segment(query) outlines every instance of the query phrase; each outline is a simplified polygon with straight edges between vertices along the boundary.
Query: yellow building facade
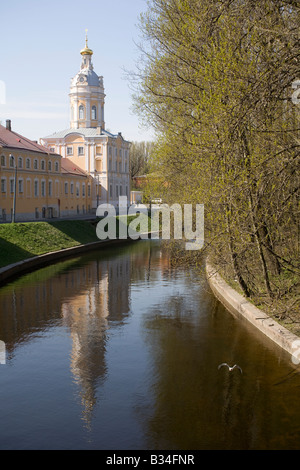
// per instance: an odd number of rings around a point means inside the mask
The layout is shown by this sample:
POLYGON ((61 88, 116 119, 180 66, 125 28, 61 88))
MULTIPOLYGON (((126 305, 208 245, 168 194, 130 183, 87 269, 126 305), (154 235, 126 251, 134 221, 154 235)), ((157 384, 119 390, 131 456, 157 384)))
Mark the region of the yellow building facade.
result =
POLYGON ((70 123, 68 128, 41 139, 41 143, 52 152, 60 155, 64 158, 68 158, 93 178, 93 195, 92 207, 95 213, 98 204, 112 203, 117 209, 120 196, 126 196, 130 204, 130 174, 129 152, 131 143, 125 140, 120 132, 114 134, 105 129, 104 109, 105 101, 103 78, 94 72, 92 60, 93 51, 88 47, 87 38, 85 46, 80 52, 81 56, 81 63, 80 70, 72 79, 69 93, 70 103, 70 123))
POLYGON ((40 145, 13 131, 11 127, 11 123, 8 119, 5 127, 0 125, 0 222, 16 221, 39 220, 82 215, 91 212, 92 206, 92 179, 79 167, 68 159, 62 159, 61 155, 52 152, 40 145))

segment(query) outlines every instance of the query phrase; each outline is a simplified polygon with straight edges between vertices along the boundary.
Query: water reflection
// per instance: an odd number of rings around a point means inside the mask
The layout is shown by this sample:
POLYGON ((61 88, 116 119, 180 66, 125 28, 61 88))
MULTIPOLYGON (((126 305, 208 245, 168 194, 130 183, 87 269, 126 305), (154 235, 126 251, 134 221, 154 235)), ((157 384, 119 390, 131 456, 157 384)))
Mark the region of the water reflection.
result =
POLYGON ((63 262, 28 275, 1 290, 1 302, 0 325, 1 336, 6 344, 8 357, 11 362, 19 346, 38 337, 47 329, 59 325, 68 328, 71 338, 70 368, 74 378, 80 389, 81 402, 83 407, 83 419, 89 428, 94 407, 97 402, 97 386, 104 381, 107 373, 107 367, 105 356, 109 325, 121 325, 129 314, 130 292, 131 257, 127 255, 101 260, 97 259, 92 262, 83 262, 80 258, 70 261, 63 262))
POLYGON ((0 411, 4 425, 0 431, 0 448, 158 449, 244 449, 297 448, 300 436, 300 407, 298 403, 300 376, 287 355, 247 324, 236 320, 215 300, 204 281, 191 270, 173 269, 169 259, 158 243, 141 242, 65 261, 24 276, 0 290, 0 338, 6 345, 6 366, 0 366, 0 411), (230 373, 224 368, 217 370, 221 362, 239 363, 244 373, 230 373))

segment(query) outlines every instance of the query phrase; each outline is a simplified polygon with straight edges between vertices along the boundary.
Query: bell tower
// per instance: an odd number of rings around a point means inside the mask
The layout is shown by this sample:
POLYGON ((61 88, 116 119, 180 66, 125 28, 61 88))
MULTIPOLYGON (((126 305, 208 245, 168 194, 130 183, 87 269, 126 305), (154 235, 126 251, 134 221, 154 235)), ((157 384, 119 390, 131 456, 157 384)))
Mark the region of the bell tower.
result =
POLYGON ((100 128, 105 129, 104 112, 105 96, 103 82, 103 77, 96 74, 93 69, 92 58, 93 52, 88 46, 87 29, 86 31, 85 47, 80 52, 82 59, 80 70, 77 74, 71 81, 70 94, 70 108, 71 114, 70 123, 70 127, 74 129, 85 128, 100 128))

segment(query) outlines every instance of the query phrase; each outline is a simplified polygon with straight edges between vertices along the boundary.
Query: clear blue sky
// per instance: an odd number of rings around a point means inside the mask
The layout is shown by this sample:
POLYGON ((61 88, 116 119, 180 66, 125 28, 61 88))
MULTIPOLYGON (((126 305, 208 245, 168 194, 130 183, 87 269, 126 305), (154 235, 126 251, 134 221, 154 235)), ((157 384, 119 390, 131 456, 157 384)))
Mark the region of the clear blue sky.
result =
POLYGON ((0 121, 4 124, 6 119, 12 119, 13 130, 35 141, 52 133, 69 127, 69 90, 71 78, 79 71, 81 62, 80 50, 85 46, 85 29, 88 29, 88 38, 89 46, 94 52, 93 58, 94 70, 99 75, 103 75, 106 97, 105 114, 106 128, 115 133, 121 132, 126 140, 152 140, 152 131, 141 129, 138 118, 132 111, 132 94, 123 69, 134 70, 140 54, 135 44, 139 42, 140 32, 138 28, 139 16, 147 7, 146 0, 71 0, 54 0, 47 2, 36 0, 1 1, 0 11, 1 19, 1 41, 0 82, 5 83, 6 95, 5 103, 0 103, 0 121))

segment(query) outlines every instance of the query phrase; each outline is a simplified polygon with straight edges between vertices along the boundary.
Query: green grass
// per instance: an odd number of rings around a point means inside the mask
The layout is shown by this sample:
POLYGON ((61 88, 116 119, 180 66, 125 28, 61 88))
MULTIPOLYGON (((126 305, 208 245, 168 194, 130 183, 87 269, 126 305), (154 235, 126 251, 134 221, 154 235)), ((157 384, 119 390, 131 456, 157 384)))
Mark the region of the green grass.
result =
MULTIPOLYGON (((96 232, 96 226, 99 220, 89 221, 75 220, 69 221, 47 222, 35 222, 8 224, 0 224, 0 268, 23 260, 29 258, 43 254, 93 242, 99 241, 96 232)), ((127 225, 136 217, 128 217, 127 225)), ((117 237, 118 235, 119 222, 117 216, 117 237)))
POLYGON ((58 222, 37 222, 10 224, 6 224, 0 225, 0 267, 39 255, 88 243, 98 241, 96 234, 95 226, 91 222, 85 221, 60 221, 58 222))

